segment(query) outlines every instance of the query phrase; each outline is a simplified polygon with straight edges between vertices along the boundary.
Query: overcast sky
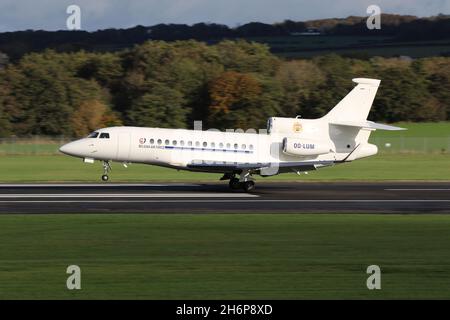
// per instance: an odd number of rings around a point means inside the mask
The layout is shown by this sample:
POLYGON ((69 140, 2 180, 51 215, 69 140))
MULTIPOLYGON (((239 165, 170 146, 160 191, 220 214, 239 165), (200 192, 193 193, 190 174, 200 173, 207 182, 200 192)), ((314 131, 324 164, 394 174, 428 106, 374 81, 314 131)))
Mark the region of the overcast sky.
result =
POLYGON ((66 28, 66 9, 68 5, 75 4, 81 8, 82 13, 81 28, 89 31, 108 28, 127 28, 138 24, 148 26, 160 23, 182 23, 191 24, 199 22, 213 22, 225 24, 234 27, 239 24, 255 21, 270 23, 282 21, 286 19, 301 20, 336 17, 345 17, 351 15, 365 16, 368 5, 375 4, 381 7, 382 12, 423 16, 436 15, 440 13, 450 14, 450 0, 301 0, 0 0, 0 32, 31 29, 57 30, 66 28))

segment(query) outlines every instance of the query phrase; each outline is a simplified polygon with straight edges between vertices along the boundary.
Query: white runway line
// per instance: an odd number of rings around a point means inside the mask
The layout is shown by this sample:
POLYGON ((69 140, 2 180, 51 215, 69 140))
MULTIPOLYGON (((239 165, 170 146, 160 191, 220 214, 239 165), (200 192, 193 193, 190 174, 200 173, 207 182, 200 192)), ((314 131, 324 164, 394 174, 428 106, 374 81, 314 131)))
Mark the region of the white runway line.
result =
POLYGON ((383 189, 386 191, 450 191, 450 188, 391 188, 389 189, 383 189))
POLYGON ((319 203, 323 202, 330 203, 370 203, 374 202, 376 203, 380 202, 393 203, 417 203, 424 202, 428 203, 439 202, 450 203, 450 199, 440 199, 436 200, 424 199, 423 200, 417 199, 409 200, 411 199, 389 200, 352 200, 348 199, 338 200, 333 199, 307 200, 290 200, 284 199, 280 200, 278 199, 268 200, 260 199, 262 200, 252 199, 238 199, 230 200, 226 199, 222 200, 218 199, 210 200, 191 200, 136 200, 132 201, 126 200, 28 200, 20 200, 0 201, 0 203, 252 203, 263 202, 270 203, 268 202, 285 203, 289 202, 300 203, 313 203, 317 202, 319 203))
POLYGON ((97 187, 101 188, 114 187, 165 187, 169 186, 173 187, 182 186, 200 186, 197 184, 182 183, 174 184, 160 184, 130 183, 123 184, 119 183, 96 183, 88 184, 90 183, 83 184, 79 183, 73 184, 54 183, 54 184, 48 183, 50 184, 0 184, 0 188, 13 188, 20 187, 32 188, 34 187, 38 188, 45 187, 60 187, 64 188, 77 187, 97 187))
POLYGON ((98 194, 100 193, 92 194, 93 193, 85 194, 50 194, 46 193, 42 194, 28 194, 0 194, 0 199, 11 199, 34 198, 237 198, 256 197, 260 197, 252 194, 242 193, 145 193, 133 194, 129 193, 123 194, 114 194, 110 193, 106 194, 98 194))

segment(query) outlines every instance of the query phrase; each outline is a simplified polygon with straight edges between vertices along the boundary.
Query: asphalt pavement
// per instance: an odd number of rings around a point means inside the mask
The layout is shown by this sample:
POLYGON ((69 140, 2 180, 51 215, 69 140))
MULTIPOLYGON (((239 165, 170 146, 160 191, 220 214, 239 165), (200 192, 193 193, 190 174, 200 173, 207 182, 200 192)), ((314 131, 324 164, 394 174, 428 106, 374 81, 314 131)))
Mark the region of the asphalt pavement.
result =
POLYGON ((307 213, 450 213, 450 182, 297 182, 268 182, 258 181, 255 191, 251 194, 229 190, 226 183, 190 184, 175 183, 147 184, 116 184, 112 183, 98 184, 0 184, 0 214, 26 213, 30 214, 53 213, 78 213, 82 214, 99 213, 307 213))

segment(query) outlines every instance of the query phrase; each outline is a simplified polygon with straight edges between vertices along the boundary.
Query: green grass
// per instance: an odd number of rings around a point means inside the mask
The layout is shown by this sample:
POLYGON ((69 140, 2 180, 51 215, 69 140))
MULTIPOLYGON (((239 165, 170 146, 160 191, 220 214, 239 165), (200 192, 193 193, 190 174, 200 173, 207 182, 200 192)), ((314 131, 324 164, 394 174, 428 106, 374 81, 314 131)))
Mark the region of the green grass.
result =
POLYGON ((378 130, 372 133, 370 137, 379 138, 397 137, 414 138, 450 138, 450 122, 438 122, 432 123, 428 122, 418 123, 404 122, 400 122, 393 125, 408 129, 401 131, 390 131, 378 130))
POLYGON ((450 44, 448 40, 410 41, 399 41, 391 37, 379 36, 343 36, 324 35, 320 36, 296 36, 274 37, 257 37, 247 38, 247 40, 259 42, 269 45, 273 53, 277 55, 289 58, 307 58, 332 53, 365 57, 378 56, 390 57, 395 56, 410 56, 414 58, 433 56, 438 56, 444 53, 450 52, 450 44))
MULTIPOLYGON (((293 173, 284 174, 264 179, 264 181, 290 180, 297 181, 326 180, 450 180, 450 122, 441 122, 439 123, 399 123, 395 125, 407 128, 407 131, 377 131, 372 134, 370 141, 378 145, 380 153, 376 156, 346 164, 311 172, 307 175, 298 176, 293 173), (390 146, 386 147, 387 142, 390 146)), ((61 155, 50 155, 57 151, 59 144, 38 140, 39 144, 34 144, 27 140, 25 144, 0 144, 0 182, 76 181, 98 181, 102 172, 101 163, 89 164, 83 164, 81 160, 61 155), (20 155, 10 155, 16 153, 20 155)), ((111 182, 132 181, 217 181, 220 175, 214 174, 194 173, 144 165, 132 164, 127 170, 115 162, 111 176, 111 182)))
POLYGON ((60 152, 58 150, 61 145, 70 141, 70 139, 34 136, 30 138, 6 138, 0 139, 0 155, 44 155, 57 154, 60 152))
POLYGON ((345 215, 248 214, 162 215, 117 214, 119 215, 0 215, 0 299, 18 298, 23 299, 69 298, 110 299, 254 299, 353 298, 357 299, 378 298, 450 298, 450 215, 345 215), (66 290, 66 267, 74 263, 82 268, 82 291, 66 290), (382 291, 369 291, 366 287, 366 267, 373 264, 380 265, 382 273, 382 291))
MULTIPOLYGON (((393 145, 391 149, 380 149, 384 152, 419 153, 437 152, 440 153, 445 152, 450 153, 450 122, 439 122, 437 123, 402 123, 394 124, 409 129, 406 131, 377 131, 371 134, 371 141, 382 147, 387 141, 393 145)), ((35 137, 33 138, 22 138, 0 139, 0 156, 23 155, 60 155, 58 150, 61 145, 70 141, 72 139, 35 137)))
MULTIPOLYGON (((293 173, 288 173, 269 178, 256 178, 260 181, 311 181, 334 180, 450 180, 450 154, 435 154, 431 155, 417 154, 384 154, 365 159, 361 159, 353 162, 309 172, 309 174, 299 176, 293 173)), ((71 181, 98 182, 102 173, 102 167, 100 161, 93 164, 85 164, 81 160, 67 156, 5 156, 0 158, 0 182, 35 182, 58 181, 67 182, 71 181)), ((134 181, 138 182, 161 181, 206 181, 215 182, 220 178, 220 174, 213 174, 189 172, 146 165, 132 164, 126 169, 119 163, 113 163, 113 170, 110 175, 111 182, 134 181)))
POLYGON ((25 154, 33 154, 31 155, 40 154, 54 154, 58 152, 59 145, 54 143, 29 144, 15 143, 17 144, 0 144, 0 154, 4 155, 25 154))
POLYGON ((387 131, 379 130, 372 133, 370 141, 378 146, 380 153, 420 153, 424 154, 431 153, 450 153, 450 122, 439 122, 437 123, 397 123, 396 126, 402 127, 408 129, 404 131, 387 131), (385 146, 389 143, 389 147, 385 146))
POLYGON ((309 50, 307 51, 295 48, 278 52, 279 51, 274 51, 273 53, 281 57, 288 59, 302 59, 329 54, 335 54, 362 59, 376 56, 387 57, 391 57, 406 56, 414 58, 421 58, 447 55, 450 51, 450 45, 440 45, 426 46, 422 45, 412 46, 405 46, 400 44, 396 46, 394 46, 363 48, 347 48, 339 49, 335 48, 325 49, 309 50))

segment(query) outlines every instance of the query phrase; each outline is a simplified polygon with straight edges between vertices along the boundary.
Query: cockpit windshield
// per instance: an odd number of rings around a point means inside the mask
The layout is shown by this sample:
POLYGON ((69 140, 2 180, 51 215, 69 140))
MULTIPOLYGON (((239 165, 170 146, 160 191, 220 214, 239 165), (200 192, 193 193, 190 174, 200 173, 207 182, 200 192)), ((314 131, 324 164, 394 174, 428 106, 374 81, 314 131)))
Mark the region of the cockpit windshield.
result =
POLYGON ((93 133, 89 134, 87 138, 97 138, 99 134, 99 132, 91 132, 93 133))
POLYGON ((99 138, 102 139, 102 138, 107 139, 109 139, 110 138, 109 133, 103 132, 101 133, 99 138))

